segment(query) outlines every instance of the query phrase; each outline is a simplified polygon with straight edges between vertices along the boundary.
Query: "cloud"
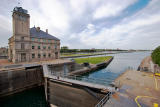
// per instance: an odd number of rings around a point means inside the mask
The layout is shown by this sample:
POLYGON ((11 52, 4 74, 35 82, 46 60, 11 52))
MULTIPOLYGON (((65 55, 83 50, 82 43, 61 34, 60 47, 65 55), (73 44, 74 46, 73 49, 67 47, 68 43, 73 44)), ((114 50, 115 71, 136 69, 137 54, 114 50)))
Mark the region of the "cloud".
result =
MULTIPOLYGON (((160 44, 160 37, 159 39, 160 32, 159 30, 160 26, 160 14, 159 10, 160 0, 154 0, 147 2, 146 6, 135 11, 136 12, 132 12, 127 8, 134 6, 135 3, 138 3, 138 0, 122 0, 124 1, 116 0, 44 0, 22 0, 21 6, 29 11, 31 27, 35 26, 40 26, 42 30, 48 29, 49 33, 61 39, 61 46, 67 45, 71 48, 114 48, 131 49, 129 48, 138 49, 152 49, 156 47, 156 46, 160 44), (124 12, 131 13, 126 15, 124 12)), ((15 5, 15 2, 7 1, 3 0, 2 4, 0 4, 2 7, 0 11, 0 35, 6 35, 2 37, 5 39, 5 43, 1 41, 0 44, 2 46, 7 45, 7 39, 12 35, 11 20, 11 15, 10 10, 12 10, 15 5), (8 2, 10 6, 8 8, 8 2)))
POLYGON ((118 15, 126 8, 130 5, 131 5, 137 1, 138 0, 122 0, 124 1, 118 0, 108 0, 107 2, 102 4, 102 5, 98 7, 94 13, 93 17, 96 19, 104 18, 113 16, 118 15))
MULTIPOLYGON (((104 28, 106 27, 101 28, 100 32, 95 34, 89 33, 91 32, 95 32, 95 29, 89 29, 87 28, 79 34, 77 38, 80 38, 81 44, 86 44, 84 45, 91 48, 94 46, 98 47, 96 48, 102 48, 100 47, 107 48, 121 48, 126 49, 124 48, 131 49, 129 48, 144 49, 150 49, 154 48, 160 44, 160 39, 159 37, 160 31, 158 30, 160 26, 160 15, 158 10, 160 10, 156 8, 154 11, 153 6, 157 7, 158 4, 157 2, 153 1, 148 5, 148 6, 134 15, 126 18, 118 24, 110 28, 104 28), (152 9, 152 13, 154 14, 150 14, 150 11, 148 11, 152 9)), ((96 25, 91 25, 94 26, 96 25)))

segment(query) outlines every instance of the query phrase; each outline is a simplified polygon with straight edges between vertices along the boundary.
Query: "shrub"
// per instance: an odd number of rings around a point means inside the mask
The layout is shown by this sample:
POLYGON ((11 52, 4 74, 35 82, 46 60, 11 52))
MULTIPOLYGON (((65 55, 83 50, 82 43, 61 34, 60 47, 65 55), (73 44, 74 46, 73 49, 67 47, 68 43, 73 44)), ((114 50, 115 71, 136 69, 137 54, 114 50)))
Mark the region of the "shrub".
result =
POLYGON ((151 56, 154 63, 159 65, 160 67, 160 46, 158 47, 153 51, 151 56))

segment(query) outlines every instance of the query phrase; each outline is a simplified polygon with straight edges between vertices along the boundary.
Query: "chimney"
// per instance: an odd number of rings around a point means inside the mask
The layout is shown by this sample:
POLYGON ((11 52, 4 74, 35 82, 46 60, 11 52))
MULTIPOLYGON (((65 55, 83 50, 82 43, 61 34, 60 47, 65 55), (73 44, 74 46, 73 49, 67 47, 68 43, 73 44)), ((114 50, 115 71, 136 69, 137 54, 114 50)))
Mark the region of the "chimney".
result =
POLYGON ((46 29, 46 33, 48 34, 48 29, 46 29))
POLYGON ((39 32, 40 31, 40 27, 37 27, 37 32, 39 32))

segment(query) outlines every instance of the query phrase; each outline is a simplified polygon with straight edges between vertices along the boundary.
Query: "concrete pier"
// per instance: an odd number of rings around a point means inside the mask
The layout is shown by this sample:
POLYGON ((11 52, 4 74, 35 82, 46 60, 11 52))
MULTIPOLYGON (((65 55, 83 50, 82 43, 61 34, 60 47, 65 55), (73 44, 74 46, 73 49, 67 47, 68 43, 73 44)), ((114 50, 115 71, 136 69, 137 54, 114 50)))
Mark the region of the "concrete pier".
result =
POLYGON ((25 69, 23 68, 14 70, 0 71, 0 97, 1 97, 15 93, 31 88, 41 85, 43 85, 44 82, 43 77, 42 69, 40 66, 39 68, 25 69))
POLYGON ((18 92, 23 91, 27 89, 35 87, 40 85, 44 85, 44 79, 42 66, 43 64, 47 64, 55 66, 59 69, 63 69, 64 64, 68 66, 69 69, 74 63, 68 60, 61 60, 57 59, 59 60, 51 61, 36 62, 30 63, 24 63, 16 64, 4 65, 0 67, 0 97, 7 96, 5 95, 10 95, 18 92))
POLYGON ((115 80, 115 83, 119 84, 120 82, 120 87, 119 91, 112 95, 112 97, 105 105, 105 107, 153 107, 156 103, 156 105, 160 105, 160 77, 154 76, 153 73, 144 72, 129 70, 125 72, 115 80))
POLYGON ((113 59, 115 57, 110 58, 108 61, 106 61, 98 64, 90 65, 89 67, 85 67, 81 69, 73 71, 72 73, 71 71, 69 75, 80 75, 94 71, 101 68, 107 67, 113 59))

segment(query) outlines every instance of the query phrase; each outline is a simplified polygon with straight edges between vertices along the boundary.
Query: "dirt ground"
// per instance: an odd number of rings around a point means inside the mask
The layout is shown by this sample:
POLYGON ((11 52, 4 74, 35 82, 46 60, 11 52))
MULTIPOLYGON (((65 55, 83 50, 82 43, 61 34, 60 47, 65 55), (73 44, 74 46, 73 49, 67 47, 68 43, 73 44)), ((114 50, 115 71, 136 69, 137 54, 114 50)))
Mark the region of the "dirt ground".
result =
POLYGON ((120 84, 120 88, 118 92, 116 92, 110 100, 106 103, 106 107, 158 107, 159 104, 160 106, 160 77, 157 77, 155 76, 151 73, 146 72, 134 71, 129 70, 124 73, 115 80, 116 84, 120 84))

